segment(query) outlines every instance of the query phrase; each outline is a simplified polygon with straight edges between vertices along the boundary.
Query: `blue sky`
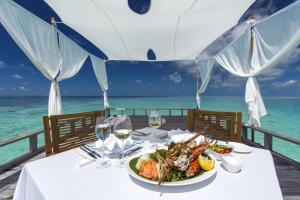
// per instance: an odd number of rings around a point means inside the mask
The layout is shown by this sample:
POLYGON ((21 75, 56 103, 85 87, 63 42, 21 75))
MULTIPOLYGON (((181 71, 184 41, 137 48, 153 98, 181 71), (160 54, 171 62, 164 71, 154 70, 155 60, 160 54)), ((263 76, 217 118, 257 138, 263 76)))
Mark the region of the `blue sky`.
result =
MULTIPOLYGON (((186 62, 130 62, 112 61, 108 63, 107 69, 109 82, 109 96, 189 96, 195 94, 195 88, 194 63, 186 62)), ((50 85, 50 81, 43 76, 31 63, 6 32, 4 28, 0 24, 0 96, 48 96, 50 85)), ((263 96, 300 96, 300 46, 292 54, 275 68, 269 71, 264 75, 258 78, 263 96)), ((77 75, 70 79, 60 82, 60 88, 63 96, 96 96, 101 95, 100 89, 93 72, 90 62, 88 60, 77 75)), ((213 72, 213 76, 205 95, 232 95, 244 96, 245 80, 231 75, 220 67, 216 66, 213 72)), ((244 15, 239 21, 246 21, 251 15, 255 14, 259 20, 294 2, 293 0, 257 0, 249 10, 244 15)), ((57 15, 41 0, 16 0, 17 3, 41 18, 49 22, 51 17, 57 15)), ((85 49, 98 56, 104 58, 105 55, 81 36, 64 25, 59 25, 59 29, 74 40, 85 49)), ((228 40, 238 28, 226 33, 219 41, 218 45, 228 42, 228 40)))

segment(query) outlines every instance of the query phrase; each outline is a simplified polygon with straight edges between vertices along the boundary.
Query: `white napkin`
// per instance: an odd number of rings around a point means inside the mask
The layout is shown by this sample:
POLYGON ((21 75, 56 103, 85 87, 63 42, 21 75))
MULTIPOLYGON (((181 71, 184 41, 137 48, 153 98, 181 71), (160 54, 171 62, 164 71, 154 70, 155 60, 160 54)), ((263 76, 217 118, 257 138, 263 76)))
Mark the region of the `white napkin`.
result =
MULTIPOLYGON (((96 141, 95 145, 97 149, 98 148, 101 148, 103 144, 104 144, 106 148, 110 151, 111 151, 116 148, 117 148, 121 149, 122 147, 122 141, 118 139, 112 134, 104 141, 106 142, 102 142, 101 140, 96 141)), ((132 145, 133 144, 133 140, 130 138, 128 138, 125 142, 124 146, 128 145, 132 145)))
POLYGON ((179 129, 176 129, 168 131, 168 137, 170 138, 174 135, 182 134, 187 133, 191 133, 187 130, 184 130, 186 131, 179 129))
MULTIPOLYGON (((195 135, 195 133, 185 133, 181 134, 173 135, 171 137, 171 142, 177 143, 180 142, 184 142, 186 141, 195 135)), ((202 143, 204 140, 204 136, 200 136, 194 140, 198 143, 196 144, 198 144, 202 143)))
MULTIPOLYGON (((140 133, 144 133, 146 137, 146 135, 154 134, 152 133, 154 132, 156 133, 156 137, 159 138, 166 137, 167 135, 167 131, 160 129, 158 129, 147 127, 144 128, 135 130, 135 131, 140 133)), ((139 135, 138 133, 136 134, 139 135)))

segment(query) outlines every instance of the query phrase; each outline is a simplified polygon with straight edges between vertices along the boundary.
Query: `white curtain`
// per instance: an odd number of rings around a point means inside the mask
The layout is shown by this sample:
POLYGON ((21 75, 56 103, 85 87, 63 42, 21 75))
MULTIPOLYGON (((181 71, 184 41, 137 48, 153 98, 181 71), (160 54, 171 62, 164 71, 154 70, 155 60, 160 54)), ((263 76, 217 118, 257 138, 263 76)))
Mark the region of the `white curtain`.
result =
POLYGON ((251 31, 249 27, 242 35, 223 50, 215 57, 216 61, 224 68, 234 75, 241 77, 246 77, 248 78, 246 86, 245 95, 245 101, 248 107, 249 119, 248 123, 256 126, 260 126, 260 118, 267 114, 263 100, 261 94, 260 89, 255 77, 261 74, 260 72, 255 70, 251 65, 251 31))
MULTIPOLYGON (((297 2, 274 14, 260 22, 252 25, 248 27, 242 35, 235 40, 219 53, 214 58, 221 66, 234 75, 248 78, 245 93, 245 102, 247 103, 249 115, 249 119, 248 123, 255 126, 261 126, 260 118, 266 115, 267 113, 256 77, 262 74, 267 70, 273 67, 289 55, 300 43, 300 1, 297 2), (253 52, 251 52, 251 26, 253 29, 253 52)), ((203 84, 207 84, 206 80, 203 84)))
POLYGON ((99 58, 92 55, 90 55, 91 60, 94 71, 99 84, 103 92, 104 104, 104 109, 109 108, 108 98, 107 94, 108 88, 107 74, 106 69, 106 65, 105 60, 99 58))
POLYGON ((213 67, 214 61, 214 59, 207 59, 209 60, 204 60, 198 61, 196 62, 196 66, 198 69, 199 74, 200 72, 201 82, 202 80, 201 85, 197 90, 196 95, 197 106, 199 110, 201 105, 201 101, 200 94, 201 94, 205 91, 207 87, 211 77, 211 72, 213 67))
POLYGON ((86 52, 56 29, 50 25, 10 0, 0 0, 0 22, 8 32, 17 44, 31 61, 45 77, 52 81, 49 95, 48 110, 48 115, 55 115, 62 114, 62 107, 58 81, 69 78, 75 75, 80 69, 88 56, 87 52, 86 52), (58 39, 57 35, 59 35, 59 39, 60 43, 58 45, 58 39))

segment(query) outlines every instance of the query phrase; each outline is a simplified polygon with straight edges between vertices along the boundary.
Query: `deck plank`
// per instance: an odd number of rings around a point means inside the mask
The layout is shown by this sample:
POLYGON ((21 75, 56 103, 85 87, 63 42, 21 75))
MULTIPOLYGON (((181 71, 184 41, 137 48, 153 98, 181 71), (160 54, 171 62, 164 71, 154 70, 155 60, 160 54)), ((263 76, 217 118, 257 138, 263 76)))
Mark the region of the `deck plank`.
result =
MULTIPOLYGON (((285 200, 300 200, 300 169, 292 166, 287 163, 283 162, 275 156, 273 156, 275 167, 277 174, 280 186, 285 200)), ((0 175, 0 200, 9 200, 13 198, 14 191, 18 180, 19 175, 25 163, 42 158, 46 155, 42 153, 29 160, 1 174, 0 175)), ((185 117, 165 117, 167 124, 162 125, 162 129, 167 129, 165 130, 171 129, 174 127, 178 128, 185 129, 185 117)), ((142 128, 147 126, 147 117, 132 117, 133 125, 134 129, 142 128)))

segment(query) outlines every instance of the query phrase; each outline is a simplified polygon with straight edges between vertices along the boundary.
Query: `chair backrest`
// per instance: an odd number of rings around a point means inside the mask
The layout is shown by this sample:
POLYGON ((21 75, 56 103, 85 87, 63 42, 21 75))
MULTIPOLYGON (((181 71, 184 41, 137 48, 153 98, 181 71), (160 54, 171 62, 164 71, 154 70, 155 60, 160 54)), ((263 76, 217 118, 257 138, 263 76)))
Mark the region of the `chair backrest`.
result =
POLYGON ((189 110, 187 115, 186 122, 186 128, 190 131, 198 131, 203 129, 207 125, 209 125, 208 130, 208 134, 211 135, 215 139, 227 141, 227 140, 232 141, 241 142, 242 122, 242 113, 234 112, 217 112, 213 111, 193 110, 189 110))
POLYGON ((94 112, 86 112, 82 113, 70 114, 47 116, 43 117, 44 126, 45 142, 45 151, 47 156, 62 152, 71 149, 81 146, 92 141, 96 140, 95 129, 96 119, 104 113, 100 111, 94 112))

